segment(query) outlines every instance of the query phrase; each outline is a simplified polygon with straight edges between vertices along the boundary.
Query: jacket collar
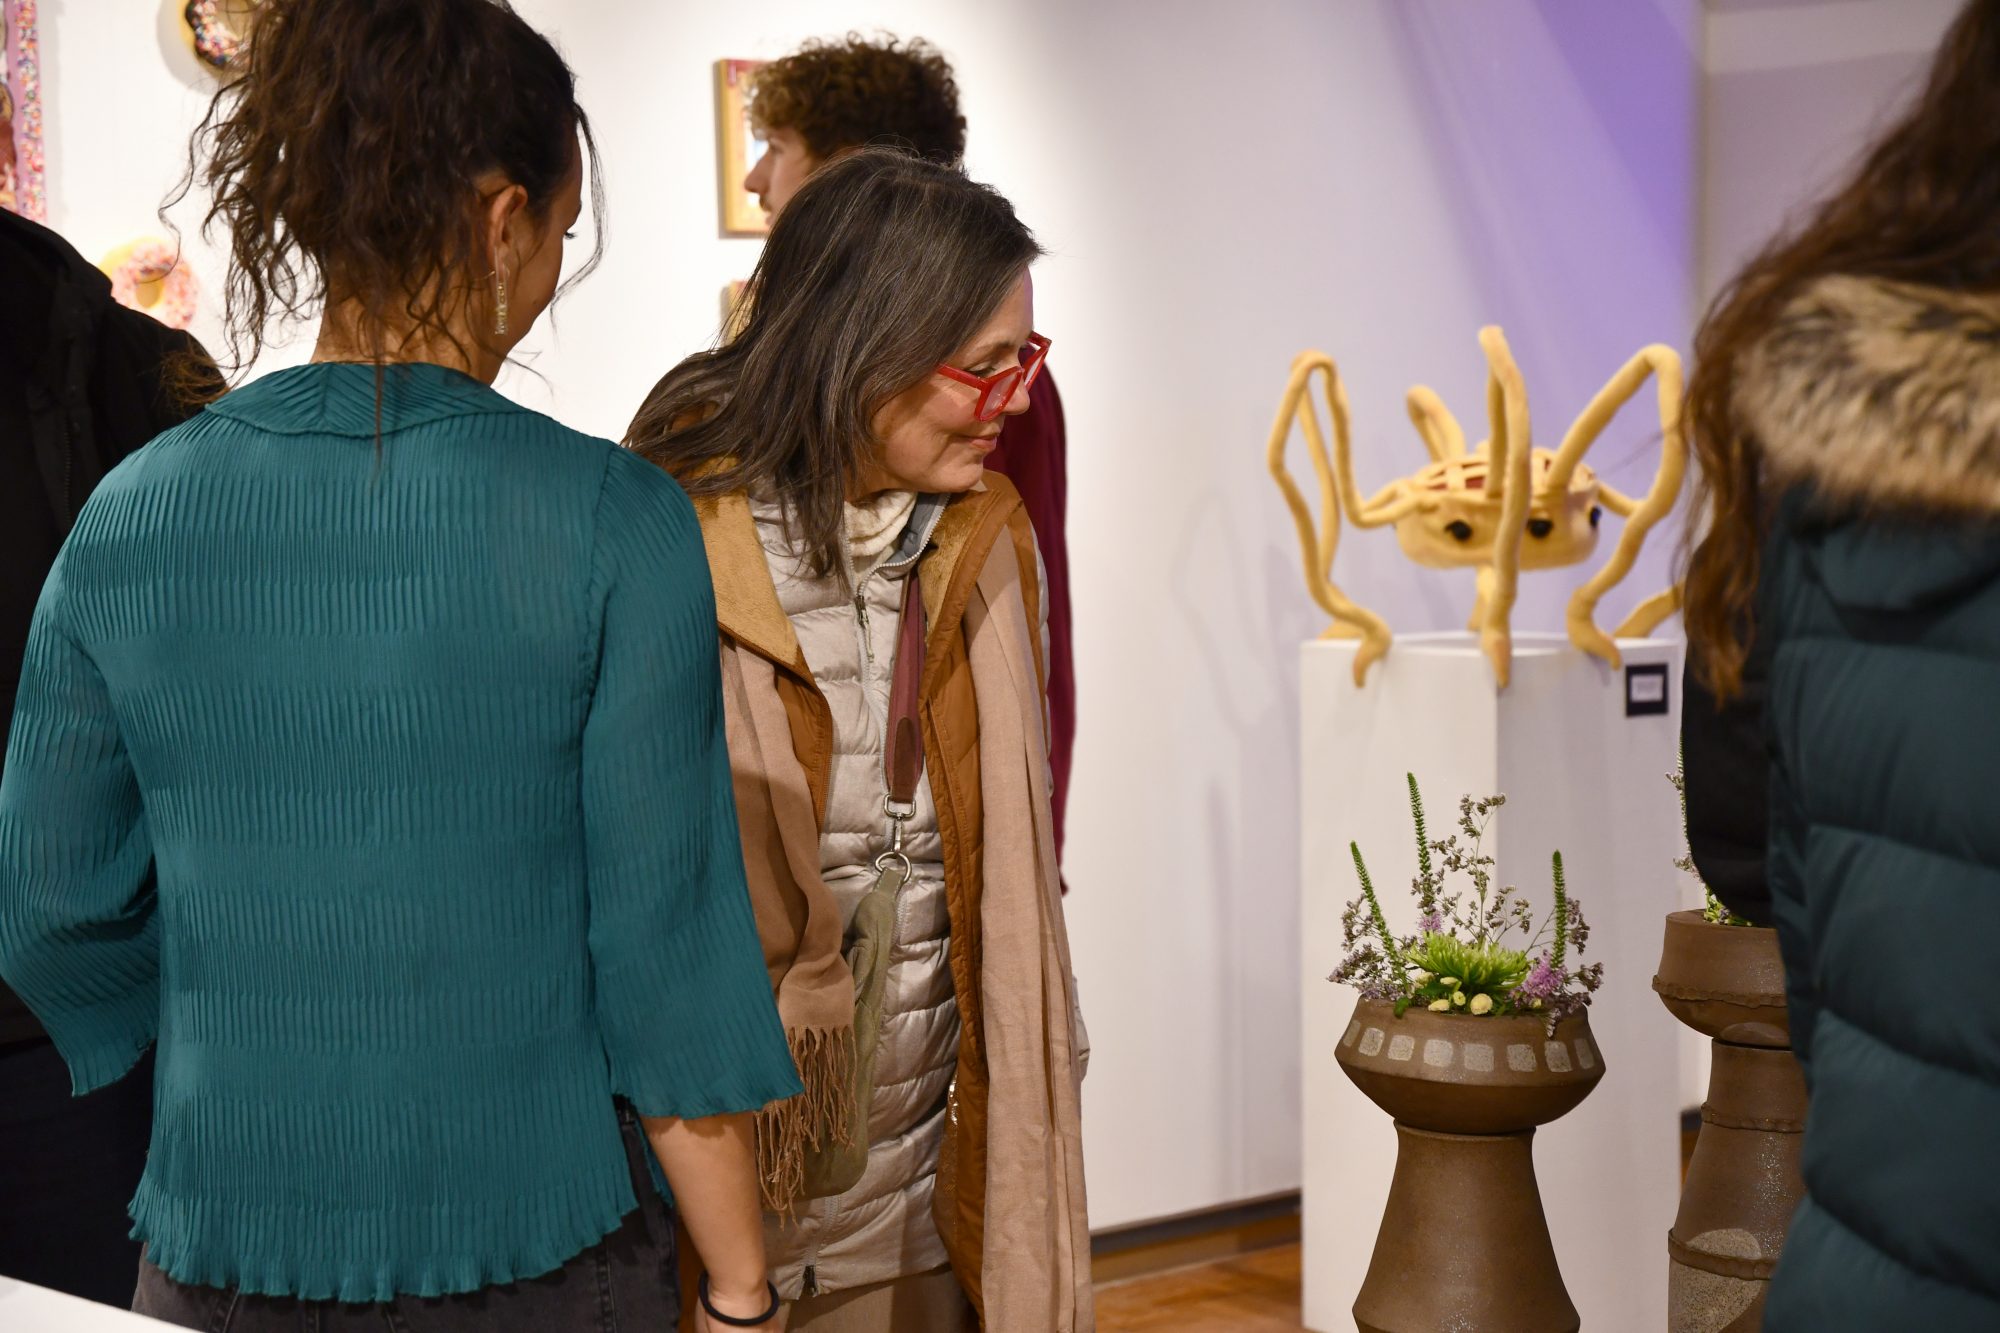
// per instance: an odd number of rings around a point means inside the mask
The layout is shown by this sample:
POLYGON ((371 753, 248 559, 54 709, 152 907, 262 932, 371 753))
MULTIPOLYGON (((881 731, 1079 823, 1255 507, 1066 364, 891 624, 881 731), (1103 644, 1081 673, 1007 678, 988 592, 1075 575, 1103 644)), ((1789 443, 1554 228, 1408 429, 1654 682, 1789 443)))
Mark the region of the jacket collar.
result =
POLYGON ((359 363, 312 363, 267 374, 211 405, 209 411, 273 434, 370 437, 445 419, 470 415, 519 413, 527 411, 488 386, 458 371, 422 362, 377 367, 359 363))
POLYGON ((714 588, 719 631, 800 678, 810 679, 810 671, 790 622, 780 603, 747 493, 739 491, 693 497, 714 588))
MULTIPOLYGON (((715 592, 718 624, 722 633, 801 679, 811 681, 811 673, 792 626, 779 601, 748 498, 742 491, 694 498, 715 592)), ((982 482, 970 492, 945 499, 940 514, 921 503, 911 526, 930 520, 929 555, 919 570, 934 645, 963 612, 985 556, 1020 500, 1010 484, 982 482)))
POLYGON ((1760 449, 1768 476, 1781 487, 1803 484, 1836 505, 2000 516, 2000 294, 1974 294, 1842 274, 1813 282, 1787 305, 1766 335, 1745 354, 1733 391, 1734 408, 1760 449))
MULTIPOLYGON (((893 545, 880 553, 865 573, 898 576, 906 572, 929 548, 933 534, 953 497, 947 494, 918 494, 904 516, 903 525, 893 545)), ((786 513, 782 503, 751 498, 749 509, 757 530, 759 541, 768 557, 795 556, 786 522, 786 513)), ((842 550, 843 571, 851 587, 864 572, 856 567, 849 552, 842 550)))
POLYGON ((986 558, 1013 511, 1021 506, 1018 494, 1004 477, 991 472, 974 490, 954 499, 939 519, 932 536, 933 553, 921 570, 922 588, 930 631, 930 656, 936 658, 942 635, 952 632, 969 601, 986 558))

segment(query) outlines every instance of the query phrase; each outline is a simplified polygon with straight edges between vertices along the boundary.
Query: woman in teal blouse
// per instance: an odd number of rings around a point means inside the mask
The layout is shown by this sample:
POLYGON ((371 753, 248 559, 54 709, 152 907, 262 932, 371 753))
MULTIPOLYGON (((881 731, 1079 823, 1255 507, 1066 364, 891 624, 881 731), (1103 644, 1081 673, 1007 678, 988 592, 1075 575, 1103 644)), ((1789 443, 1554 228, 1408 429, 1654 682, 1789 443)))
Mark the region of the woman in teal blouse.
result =
POLYGON ((266 316, 318 295, 326 304, 314 363, 257 379, 143 449, 102 483, 65 546, 36 612, 0 795, 0 971, 46 1023, 82 1092, 119 1078, 155 1042, 157 1126, 133 1214, 146 1250, 136 1308, 193 1328, 296 1327, 304 1302, 316 1327, 559 1330, 674 1326, 672 1227, 632 1145, 642 1124, 711 1274, 703 1318, 754 1328, 769 1304, 747 1112, 799 1091, 746 897, 719 698, 712 594, 693 508, 669 477, 643 460, 510 403, 487 385, 557 289, 565 230, 579 218, 588 129, 560 56, 510 11, 487 0, 281 0, 265 5, 244 78, 209 114, 203 176, 233 237, 231 325, 254 351, 266 316))

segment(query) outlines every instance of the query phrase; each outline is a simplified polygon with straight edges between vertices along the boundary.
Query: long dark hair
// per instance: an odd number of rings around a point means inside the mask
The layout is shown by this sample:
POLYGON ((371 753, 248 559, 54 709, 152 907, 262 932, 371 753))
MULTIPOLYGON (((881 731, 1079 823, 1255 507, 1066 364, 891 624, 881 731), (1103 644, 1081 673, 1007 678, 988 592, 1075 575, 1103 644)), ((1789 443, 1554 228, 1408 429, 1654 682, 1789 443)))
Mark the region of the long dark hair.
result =
POLYGON ((890 399, 924 380, 988 321, 1040 249, 1005 197, 961 173, 896 149, 866 147, 817 171, 780 213, 745 292, 750 312, 740 332, 714 349, 687 358, 660 380, 640 409, 625 437, 629 446, 677 476, 696 495, 756 489, 779 496, 815 572, 838 570, 848 485, 880 447, 871 423, 890 399))
POLYGON ((1720 699, 1736 693, 1755 629, 1753 612, 1762 541, 1774 499, 1763 482, 1759 449, 1734 401, 1739 363, 1807 284, 1830 274, 1855 274, 1960 290, 2000 289, 2000 56, 2000 0, 1971 0, 1948 31, 1919 99, 1868 152, 1852 178, 1828 198, 1802 226, 1772 242, 1717 298, 1697 335, 1688 417, 1700 466, 1696 512, 1706 511, 1707 526, 1688 559, 1684 618, 1695 672, 1720 699))
MULTIPOLYGON (((256 359, 275 317, 296 318, 331 297, 355 303, 362 347, 380 364, 392 330, 421 330, 452 339, 447 322, 487 270, 478 181, 494 171, 527 191, 530 215, 540 220, 575 166, 578 137, 583 142, 594 205, 601 205, 601 179, 588 119, 575 100, 573 75, 556 49, 501 0, 269 0, 257 10, 239 78, 216 94, 191 142, 188 170, 169 208, 199 182, 213 195, 202 233, 226 226, 232 245, 225 318, 235 370, 256 359)), ((569 282, 586 275, 598 260, 596 251, 569 282)))

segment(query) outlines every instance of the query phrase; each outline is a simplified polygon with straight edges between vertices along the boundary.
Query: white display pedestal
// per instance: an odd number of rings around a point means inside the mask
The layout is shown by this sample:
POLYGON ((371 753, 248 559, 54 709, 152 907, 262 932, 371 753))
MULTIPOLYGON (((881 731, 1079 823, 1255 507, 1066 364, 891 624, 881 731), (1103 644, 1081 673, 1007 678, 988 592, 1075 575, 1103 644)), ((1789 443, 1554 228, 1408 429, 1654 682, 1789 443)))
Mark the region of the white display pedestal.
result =
POLYGON ((10 1278, 0 1277, 0 1329, 8 1333, 146 1333, 169 1329, 169 1325, 113 1307, 81 1299, 10 1278))
MULTIPOLYGON (((1657 640, 1621 642, 1627 670, 1617 673, 1552 635, 1516 635, 1511 687, 1500 693, 1472 634, 1402 635, 1359 690, 1352 681, 1353 641, 1308 643, 1302 652, 1303 1260, 1305 1325, 1318 1333, 1353 1330, 1352 1306, 1372 1254, 1397 1152, 1392 1123, 1340 1072, 1333 1053, 1358 997, 1324 980, 1342 958, 1340 915, 1359 889, 1348 845, 1359 841, 1393 932, 1414 930, 1416 911, 1407 889, 1417 870, 1404 773, 1418 777, 1433 840, 1454 831, 1460 795, 1507 794, 1487 840, 1500 884, 1516 884, 1545 912, 1550 899, 1550 853, 1562 850, 1568 886, 1580 899, 1591 931, 1584 962, 1603 961, 1607 977, 1589 1013, 1608 1074, 1578 1110, 1536 1133, 1535 1158, 1543 1202, 1564 1280, 1586 1331, 1662 1328, 1666 1313, 1666 1234, 1677 1210, 1682 1031, 1649 987, 1660 954, 1663 915, 1682 906, 1683 879, 1673 866, 1683 847, 1677 802, 1666 776, 1676 766, 1681 645, 1657 640), (1627 677, 1633 667, 1663 667, 1667 711, 1627 716, 1627 677)), ((1438 1245, 1481 1245, 1479 1218, 1436 1235, 1438 1245)))

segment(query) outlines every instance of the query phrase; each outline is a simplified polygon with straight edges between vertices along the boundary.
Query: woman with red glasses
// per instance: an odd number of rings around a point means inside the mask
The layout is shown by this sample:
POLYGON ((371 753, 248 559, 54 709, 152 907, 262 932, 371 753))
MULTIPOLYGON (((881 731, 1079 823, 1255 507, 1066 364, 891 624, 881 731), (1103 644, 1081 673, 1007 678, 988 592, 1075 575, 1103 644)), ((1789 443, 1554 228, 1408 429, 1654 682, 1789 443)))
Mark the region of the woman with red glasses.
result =
POLYGON ((1050 341, 1034 331, 1030 266, 1040 249, 1004 198, 957 172, 890 149, 862 149, 817 171, 778 217, 751 283, 748 322, 730 341, 669 371, 638 413, 626 443, 676 476, 694 498, 714 578, 730 751, 749 886, 772 983, 806 1093, 766 1109, 757 1125, 769 1250, 792 1333, 883 1333, 903 1329, 1086 1330, 1093 1326, 1078 1106, 1086 1044, 1076 1014, 1052 833, 1045 723, 1045 604, 1034 534, 1012 485, 983 467, 1006 416, 1023 413, 1050 341))

